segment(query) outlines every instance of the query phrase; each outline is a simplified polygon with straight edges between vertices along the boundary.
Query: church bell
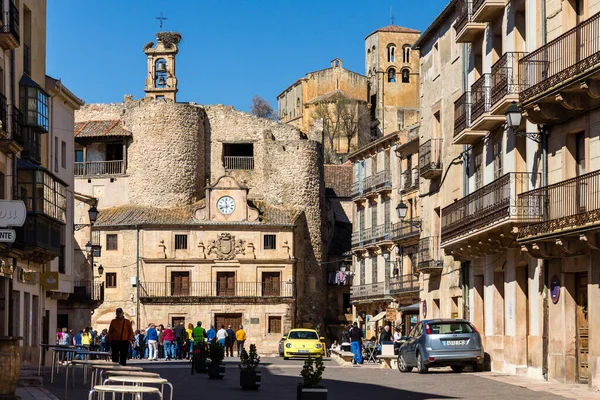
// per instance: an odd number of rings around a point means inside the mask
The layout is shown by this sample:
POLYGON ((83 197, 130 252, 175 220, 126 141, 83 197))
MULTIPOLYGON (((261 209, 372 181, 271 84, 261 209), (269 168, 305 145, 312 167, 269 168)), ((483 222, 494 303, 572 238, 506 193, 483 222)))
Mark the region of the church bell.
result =
POLYGON ((159 73, 166 73, 166 63, 163 61, 159 61, 157 64, 156 68, 156 72, 159 73))
POLYGON ((166 86, 166 80, 164 76, 160 76, 158 80, 158 85, 161 86, 166 86))

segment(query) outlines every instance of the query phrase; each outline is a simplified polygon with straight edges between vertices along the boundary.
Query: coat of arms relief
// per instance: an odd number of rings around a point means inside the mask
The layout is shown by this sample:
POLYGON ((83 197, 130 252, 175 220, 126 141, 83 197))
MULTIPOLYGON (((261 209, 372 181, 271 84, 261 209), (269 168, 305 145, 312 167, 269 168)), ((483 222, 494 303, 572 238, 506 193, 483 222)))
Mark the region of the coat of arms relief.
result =
POLYGON ((234 259, 236 255, 245 255, 245 241, 240 239, 236 241, 235 236, 228 233, 223 233, 218 236, 216 240, 210 240, 206 249, 206 254, 214 254, 218 260, 229 260, 234 259))

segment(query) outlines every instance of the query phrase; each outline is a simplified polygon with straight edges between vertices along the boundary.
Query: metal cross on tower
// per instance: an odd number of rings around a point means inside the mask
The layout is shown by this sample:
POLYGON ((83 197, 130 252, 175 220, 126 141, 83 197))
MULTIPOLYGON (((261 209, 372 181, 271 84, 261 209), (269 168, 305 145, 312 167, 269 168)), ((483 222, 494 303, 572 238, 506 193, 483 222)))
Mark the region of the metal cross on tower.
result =
POLYGON ((395 20, 395 16, 394 18, 392 11, 392 6, 390 6, 390 19, 391 25, 394 25, 395 20))
POLYGON ((162 30, 163 25, 163 21, 169 19, 166 17, 164 17, 162 12, 161 11, 159 17, 156 17, 156 19, 160 21, 160 30, 162 30))

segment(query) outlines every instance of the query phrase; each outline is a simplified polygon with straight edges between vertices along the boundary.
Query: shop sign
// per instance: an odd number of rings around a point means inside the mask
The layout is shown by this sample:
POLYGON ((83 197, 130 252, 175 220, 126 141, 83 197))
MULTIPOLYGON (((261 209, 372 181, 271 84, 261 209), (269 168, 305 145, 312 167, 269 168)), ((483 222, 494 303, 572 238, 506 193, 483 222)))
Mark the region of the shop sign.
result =
POLYGON ((396 317, 397 313, 395 308, 387 308, 386 311, 386 320, 391 321, 396 321, 396 317))
POLYGON ((0 276, 6 277, 12 279, 14 271, 12 260, 10 263, 5 261, 3 258, 0 262, 0 276))
POLYGON ((48 291, 57 291, 59 288, 59 273, 57 272, 46 272, 41 275, 41 284, 47 292, 48 291))
POLYGON ((20 227, 24 224, 26 216, 26 208, 24 202, 19 200, 0 200, 0 228, 13 227, 20 227))
POLYGON ((14 242, 16 238, 16 234, 15 230, 11 229, 0 229, 0 243, 12 243, 14 242))
POLYGON ((561 286, 560 280, 556 274, 552 278, 550 286, 550 291, 551 299, 554 304, 557 304, 559 300, 560 296, 560 292, 561 286))
POLYGON ((26 284, 30 284, 32 285, 36 283, 36 277, 37 273, 34 271, 26 271, 22 268, 19 267, 17 270, 17 275, 18 281, 19 281, 26 284))

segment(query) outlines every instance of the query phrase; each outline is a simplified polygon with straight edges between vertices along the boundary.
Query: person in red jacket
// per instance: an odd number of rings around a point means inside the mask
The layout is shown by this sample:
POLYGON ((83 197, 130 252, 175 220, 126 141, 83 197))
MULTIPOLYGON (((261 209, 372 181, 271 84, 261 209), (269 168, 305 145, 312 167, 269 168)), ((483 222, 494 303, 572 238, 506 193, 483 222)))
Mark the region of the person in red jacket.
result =
POLYGON ((129 351, 129 346, 133 337, 133 331, 131 321, 125 318, 122 308, 116 308, 116 317, 111 321, 108 332, 108 339, 111 345, 112 353, 112 361, 116 362, 125 367, 129 351))
POLYGON ((174 350, 175 350, 173 343, 175 338, 175 335, 172 329, 172 325, 168 324, 163 333, 163 341, 165 357, 165 360, 168 361, 175 358, 174 350))

